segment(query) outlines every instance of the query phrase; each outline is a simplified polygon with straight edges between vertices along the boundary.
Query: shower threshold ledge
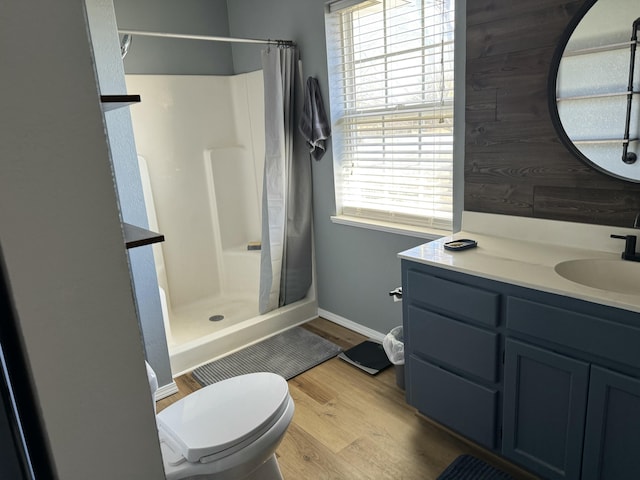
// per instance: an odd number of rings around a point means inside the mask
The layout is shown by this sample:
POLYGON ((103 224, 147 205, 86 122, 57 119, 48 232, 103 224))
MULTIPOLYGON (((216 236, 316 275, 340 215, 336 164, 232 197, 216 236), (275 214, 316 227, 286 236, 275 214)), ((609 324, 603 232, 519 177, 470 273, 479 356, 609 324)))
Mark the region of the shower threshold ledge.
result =
POLYGON ((170 360, 172 373, 174 377, 187 373, 200 366, 230 354, 247 346, 256 343, 283 331, 317 318, 318 314, 318 308, 316 298, 301 300, 263 315, 251 318, 191 341, 175 345, 169 345, 170 360))

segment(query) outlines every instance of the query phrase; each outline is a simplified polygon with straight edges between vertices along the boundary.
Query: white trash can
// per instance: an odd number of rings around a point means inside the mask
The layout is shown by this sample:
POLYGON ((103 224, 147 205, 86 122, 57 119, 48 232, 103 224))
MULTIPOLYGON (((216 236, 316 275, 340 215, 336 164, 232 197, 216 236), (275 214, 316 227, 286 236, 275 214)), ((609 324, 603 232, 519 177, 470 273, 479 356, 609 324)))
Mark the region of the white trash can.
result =
POLYGON ((404 352, 403 329, 402 325, 392 329, 383 339, 383 347, 391 363, 394 365, 396 373, 396 383, 398 387, 404 390, 405 386, 404 373, 404 352))

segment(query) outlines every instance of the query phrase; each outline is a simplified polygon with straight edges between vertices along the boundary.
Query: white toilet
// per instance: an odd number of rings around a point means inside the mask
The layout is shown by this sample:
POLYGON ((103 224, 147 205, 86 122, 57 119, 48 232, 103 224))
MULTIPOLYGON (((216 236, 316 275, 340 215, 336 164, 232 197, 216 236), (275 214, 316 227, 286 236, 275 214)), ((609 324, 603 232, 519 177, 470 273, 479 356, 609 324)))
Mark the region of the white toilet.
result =
MULTIPOLYGON (((274 454, 293 417, 294 403, 289 394, 287 382, 280 375, 263 372, 238 376, 213 384, 195 392, 169 406, 156 416, 166 476, 167 480, 191 480, 238 479, 283 480, 274 454)), ((157 380, 151 367, 147 364, 150 385, 154 398, 157 387, 157 380)))

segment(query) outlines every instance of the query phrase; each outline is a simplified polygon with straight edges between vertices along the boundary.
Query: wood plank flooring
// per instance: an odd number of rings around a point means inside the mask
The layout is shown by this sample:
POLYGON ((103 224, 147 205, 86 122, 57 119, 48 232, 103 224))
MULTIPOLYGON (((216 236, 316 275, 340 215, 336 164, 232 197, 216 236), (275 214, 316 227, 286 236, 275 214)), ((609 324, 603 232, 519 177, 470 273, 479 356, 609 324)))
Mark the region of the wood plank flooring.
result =
MULTIPOLYGON (((285 480, 329 479, 344 480, 373 479, 407 479, 434 480, 459 454, 470 453, 508 472, 518 480, 536 479, 488 452, 470 444, 418 414, 415 409, 406 404, 404 392, 396 386, 395 370, 390 368, 375 376, 368 375, 338 358, 334 358, 288 381, 296 409, 293 421, 277 451, 278 461, 285 480)), ((337 344, 346 349, 363 341, 365 337, 321 318, 306 323, 305 328, 337 344)), ((175 379, 180 392, 158 402, 158 411, 201 387, 189 373, 175 379)))

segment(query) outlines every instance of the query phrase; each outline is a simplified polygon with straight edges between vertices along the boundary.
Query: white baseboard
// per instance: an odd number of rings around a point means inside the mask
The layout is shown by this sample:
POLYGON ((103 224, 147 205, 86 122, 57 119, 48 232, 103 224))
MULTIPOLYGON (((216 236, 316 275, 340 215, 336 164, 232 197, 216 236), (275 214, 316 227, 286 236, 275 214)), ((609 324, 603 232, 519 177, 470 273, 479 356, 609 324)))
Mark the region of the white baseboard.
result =
POLYGON ((362 325, 330 312, 322 309, 318 309, 318 315, 337 324, 361 334, 375 341, 382 342, 383 339, 387 333, 381 333, 362 325))
POLYGON ((155 400, 158 401, 176 393, 179 391, 176 383, 173 380, 171 383, 158 388, 155 395, 155 400))

